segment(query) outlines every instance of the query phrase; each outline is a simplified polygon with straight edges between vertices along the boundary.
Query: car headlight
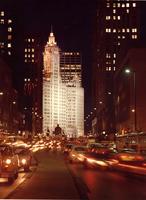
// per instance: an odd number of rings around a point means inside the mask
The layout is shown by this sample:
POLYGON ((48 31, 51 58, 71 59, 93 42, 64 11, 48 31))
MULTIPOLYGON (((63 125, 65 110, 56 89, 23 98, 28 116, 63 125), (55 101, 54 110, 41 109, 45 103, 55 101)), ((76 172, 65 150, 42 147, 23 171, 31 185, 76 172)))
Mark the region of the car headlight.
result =
POLYGON ((12 161, 11 160, 11 159, 7 159, 6 158, 5 163, 9 165, 9 163, 10 165, 12 161))
POLYGON ((21 160, 22 164, 26 164, 27 162, 27 160, 25 159, 23 159, 21 160))

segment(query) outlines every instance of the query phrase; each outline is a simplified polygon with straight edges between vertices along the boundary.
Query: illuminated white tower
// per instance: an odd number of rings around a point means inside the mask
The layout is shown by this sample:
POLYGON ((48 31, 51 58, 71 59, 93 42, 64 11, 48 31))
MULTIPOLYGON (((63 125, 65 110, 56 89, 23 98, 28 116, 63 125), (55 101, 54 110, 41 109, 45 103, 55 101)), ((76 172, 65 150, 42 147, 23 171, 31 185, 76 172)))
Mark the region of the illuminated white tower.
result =
POLYGON ((44 62, 43 81, 43 132, 45 132, 49 129, 50 133, 51 131, 51 134, 58 123, 63 129, 64 127, 64 120, 63 111, 62 88, 62 84, 59 71, 60 59, 59 49, 55 41, 55 38, 53 32, 51 32, 49 37, 49 41, 47 43, 45 47, 44 56, 44 62))
POLYGON ((49 37, 49 41, 47 43, 45 47, 44 54, 44 59, 43 82, 43 133, 46 133, 48 129, 52 135, 57 123, 61 127, 65 134, 71 136, 80 136, 84 134, 84 128, 83 124, 84 120, 84 90, 81 86, 80 79, 76 76, 70 83, 66 84, 62 82, 60 72, 60 50, 55 41, 55 38, 53 32, 51 32, 49 37))

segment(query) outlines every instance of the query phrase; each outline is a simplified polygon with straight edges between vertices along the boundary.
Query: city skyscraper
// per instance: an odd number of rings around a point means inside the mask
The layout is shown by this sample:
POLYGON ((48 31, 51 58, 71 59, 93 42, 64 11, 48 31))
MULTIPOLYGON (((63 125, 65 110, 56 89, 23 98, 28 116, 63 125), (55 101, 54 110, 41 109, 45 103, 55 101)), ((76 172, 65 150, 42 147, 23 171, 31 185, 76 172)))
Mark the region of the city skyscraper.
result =
POLYGON ((1 34, 0 41, 0 56, 4 58, 8 58, 6 59, 9 60, 12 54, 13 42, 14 40, 13 35, 14 37, 13 32, 14 32, 13 29, 13 22, 12 17, 9 11, 4 8, 4 9, 0 7, 0 36, 1 34))
POLYGON ((55 38, 53 32, 51 32, 43 54, 44 58, 43 82, 43 131, 45 134, 48 130, 52 135, 58 123, 64 133, 69 136, 79 136, 84 134, 84 126, 83 122, 84 116, 84 90, 78 82, 80 82, 78 77, 79 76, 75 75, 75 80, 71 81, 67 84, 62 81, 60 70, 60 50, 56 43, 55 38))
POLYGON ((113 78, 115 73, 118 69, 117 61, 121 55, 121 51, 122 47, 126 44, 126 42, 131 40, 135 41, 139 39, 140 34, 139 33, 140 31, 139 16, 140 18, 139 11, 140 2, 132 1, 120 1, 104 0, 99 3, 95 18, 95 22, 94 52, 94 61, 92 69, 92 112, 94 108, 96 108, 97 126, 97 132, 101 132, 106 130, 107 132, 111 132, 115 131, 114 122, 114 91, 113 78))
POLYGON ((60 70, 61 76, 63 83, 67 83, 71 81, 75 75, 78 75, 80 83, 82 79, 82 70, 81 72, 82 60, 81 53, 79 52, 62 52, 61 50, 60 55, 60 70))

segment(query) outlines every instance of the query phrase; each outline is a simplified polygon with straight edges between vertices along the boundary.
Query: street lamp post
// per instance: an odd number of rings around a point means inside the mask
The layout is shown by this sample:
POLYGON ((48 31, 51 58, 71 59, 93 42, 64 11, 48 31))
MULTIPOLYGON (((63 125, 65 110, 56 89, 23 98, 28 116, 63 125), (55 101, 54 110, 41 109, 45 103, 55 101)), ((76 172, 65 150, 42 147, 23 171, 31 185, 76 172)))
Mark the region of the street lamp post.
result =
POLYGON ((136 98, 136 72, 134 71, 130 71, 132 70, 128 68, 126 70, 125 68, 125 73, 130 74, 132 72, 133 74, 133 83, 134 97, 134 109, 132 109, 132 111, 134 114, 134 130, 136 133, 137 127, 137 113, 136 98))

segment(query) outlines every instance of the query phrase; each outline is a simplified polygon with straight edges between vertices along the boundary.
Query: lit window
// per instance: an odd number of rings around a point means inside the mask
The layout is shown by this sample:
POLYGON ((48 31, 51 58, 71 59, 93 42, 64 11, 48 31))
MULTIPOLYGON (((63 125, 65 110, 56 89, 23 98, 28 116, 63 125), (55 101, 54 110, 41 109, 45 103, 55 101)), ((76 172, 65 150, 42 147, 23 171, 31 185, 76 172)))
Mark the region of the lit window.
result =
POLYGON ((4 24, 4 19, 1 19, 0 22, 2 24, 4 24))
POLYGON ((11 48, 11 43, 8 43, 7 47, 8 45, 8 48, 11 48))
POLYGON ((125 4, 122 4, 123 9, 125 6, 125 4))
POLYGON ((131 32, 137 32, 137 29, 135 28, 131 30, 133 31, 131 32))
POLYGON ((25 47, 25 52, 27 52, 27 49, 25 47))
POLYGON ((1 16, 4 16, 4 11, 1 11, 1 16))
POLYGON ((12 28, 10 27, 8 27, 8 32, 12 32, 12 28))
POLYGON ((110 20, 110 16, 106 16, 106 20, 110 20))
POLYGON ((115 64, 115 60, 113 60, 113 64, 115 64))
POLYGON ((106 7, 110 7, 110 2, 109 4, 108 2, 106 7))
POLYGON ((130 32, 130 30, 131 29, 127 28, 127 32, 130 32))
POLYGON ((32 59, 32 62, 34 62, 34 59, 32 59))
POLYGON ((116 54, 114 52, 113 57, 116 58, 116 54))
POLYGON ((118 35, 118 39, 120 39, 122 37, 118 35))
POLYGON ((132 39, 137 39, 137 35, 132 35, 132 39))
POLYGON ((108 67, 106 67, 106 71, 108 71, 108 67))
POLYGON ((28 49, 28 52, 30 52, 30 49, 28 49))
POLYGON ((119 3, 117 3, 117 7, 120 7, 122 5, 119 3))
POLYGON ((125 32, 125 29, 122 29, 122 32, 125 32))
POLYGON ((120 42, 118 42, 118 46, 120 46, 120 42))
POLYGON ((28 42, 30 42, 31 41, 29 37, 28 42))
POLYGON ((12 35, 8 35, 8 40, 11 40, 12 39, 12 35))
POLYGON ((113 20, 116 20, 116 16, 113 16, 113 20))
POLYGON ((113 7, 116 7, 116 5, 117 4, 113 3, 113 7))
POLYGON ((116 31, 116 29, 113 29, 114 34, 116 31))
POLYGON ((34 39, 32 39, 32 42, 34 42, 34 39))
POLYGON ((116 68, 116 67, 114 67, 113 69, 115 72, 116 68))
POLYGON ((117 19, 120 20, 120 16, 117 16, 117 19))
POLYGON ((8 55, 11 55, 11 53, 12 52, 8 51, 8 55))
POLYGON ((27 57, 27 54, 25 54, 25 57, 27 57))
POLYGON ((30 54, 28 54, 29 59, 30 58, 30 54))
POLYGON ((12 23, 12 20, 10 19, 8 19, 8 24, 12 23))
POLYGON ((116 13, 116 11, 117 10, 113 9, 113 13, 116 13))
POLYGON ((34 58, 34 54, 32 54, 33 59, 34 58))
POLYGON ((32 52, 34 52, 34 49, 32 47, 32 52))
POLYGON ((130 7, 130 4, 128 3, 126 3, 126 7, 130 7))
POLYGON ((27 59, 25 59, 25 62, 27 62, 27 59))
POLYGON ((118 29, 118 33, 122 32, 120 31, 122 30, 118 29))
POLYGON ((109 71, 111 71, 111 67, 109 67, 109 71))
POLYGON ((136 7, 136 3, 133 3, 133 7, 136 7))
POLYGON ((125 39, 125 36, 122 36, 122 39, 125 39))

